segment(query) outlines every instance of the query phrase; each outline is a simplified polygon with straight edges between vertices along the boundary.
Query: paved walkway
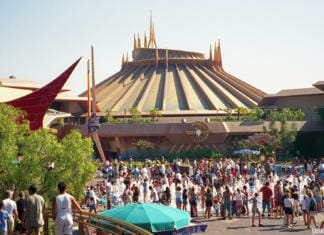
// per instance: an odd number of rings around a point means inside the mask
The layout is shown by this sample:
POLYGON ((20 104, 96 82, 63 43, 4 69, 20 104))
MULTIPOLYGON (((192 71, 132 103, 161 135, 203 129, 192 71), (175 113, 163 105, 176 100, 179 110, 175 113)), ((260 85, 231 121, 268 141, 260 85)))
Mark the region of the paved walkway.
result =
MULTIPOLYGON (((223 220, 213 217, 209 219, 205 219, 202 217, 195 218, 193 221, 197 221, 207 223, 208 227, 204 235, 229 235, 233 234, 238 235, 273 235, 278 234, 283 235, 287 234, 291 235, 292 233, 297 234, 324 234, 324 233, 312 233, 312 229, 308 230, 304 224, 302 216, 297 217, 297 223, 292 229, 288 229, 287 226, 283 226, 283 219, 276 218, 270 217, 263 217, 262 223, 265 227, 251 227, 251 217, 245 217, 223 220)), ((320 221, 324 220, 324 213, 316 215, 316 221, 319 227, 320 221)), ((256 218, 256 226, 258 223, 258 218, 256 218)))

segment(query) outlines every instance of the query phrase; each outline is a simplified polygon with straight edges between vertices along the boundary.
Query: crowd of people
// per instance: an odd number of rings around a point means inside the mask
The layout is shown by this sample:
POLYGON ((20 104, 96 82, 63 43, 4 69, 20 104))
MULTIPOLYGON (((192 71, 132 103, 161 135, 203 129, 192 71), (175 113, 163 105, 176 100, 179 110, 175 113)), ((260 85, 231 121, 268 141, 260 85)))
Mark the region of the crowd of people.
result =
MULTIPOLYGON (((275 163, 271 158, 261 164, 227 158, 217 160, 206 159, 190 162, 177 159, 170 163, 163 159, 159 161, 133 162, 131 158, 127 161, 116 161, 108 162, 106 166, 100 169, 98 174, 102 176, 102 180, 97 181, 97 184, 87 187, 83 206, 90 205, 90 211, 96 211, 96 207, 107 203, 107 208, 116 207, 139 202, 158 203, 188 211, 192 217, 196 217, 201 212, 206 219, 214 216, 224 219, 232 219, 232 217, 251 216, 252 222, 251 226, 256 226, 255 219, 258 215, 258 226, 262 226, 262 217, 269 216, 282 219, 285 225, 292 229, 297 222, 296 217, 302 216, 305 225, 308 229, 313 224, 317 229, 318 225, 315 217, 324 207, 324 187, 322 179, 324 179, 324 163, 308 161, 304 163, 303 170, 292 166, 288 174, 278 175, 274 168, 275 163), (181 167, 185 165, 190 167, 181 167)), ((296 164, 302 165, 296 157, 296 164)))
MULTIPOLYGON (((316 162, 306 161, 302 169, 291 167, 287 174, 279 174, 275 169, 275 162, 271 159, 261 163, 253 163, 236 159, 226 158, 216 159, 204 159, 197 161, 184 161, 176 159, 172 162, 165 161, 162 157, 160 161, 147 160, 143 162, 134 162, 131 158, 127 161, 108 161, 102 168, 98 169, 98 175, 93 184, 85 188, 84 199, 79 206, 74 197, 67 193, 67 186, 63 182, 58 185, 58 195, 52 200, 52 216, 55 223, 55 234, 72 234, 72 205, 79 211, 86 210, 96 213, 100 210, 109 209, 137 202, 157 203, 187 211, 193 217, 200 215, 207 219, 214 217, 221 219, 231 219, 235 216, 239 218, 251 215, 251 226, 256 227, 255 221, 258 217, 258 226, 263 226, 262 221, 265 216, 283 219, 283 223, 290 229, 297 223, 296 217, 301 216, 306 227, 323 227, 324 223, 316 221, 316 215, 321 212, 324 207, 324 162, 316 162)), ((45 202, 42 196, 38 195, 36 185, 31 185, 28 190, 29 194, 26 198, 24 192, 20 192, 18 200, 14 202, 12 191, 5 191, 5 197, 0 203, 0 234, 13 234, 15 226, 19 233, 33 234, 40 234, 44 225, 44 219, 46 215, 45 202)), ((295 163, 301 165, 297 158, 295 163)))

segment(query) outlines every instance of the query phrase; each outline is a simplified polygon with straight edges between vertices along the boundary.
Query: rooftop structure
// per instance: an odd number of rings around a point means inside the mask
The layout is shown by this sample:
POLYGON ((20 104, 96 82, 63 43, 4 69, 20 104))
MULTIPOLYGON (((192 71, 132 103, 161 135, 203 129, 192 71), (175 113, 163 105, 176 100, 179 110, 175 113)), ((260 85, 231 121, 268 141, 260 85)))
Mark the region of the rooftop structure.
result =
POLYGON ((317 109, 324 109, 324 81, 319 81, 312 85, 315 87, 310 88, 292 89, 288 89, 282 90, 277 93, 264 96, 262 100, 260 101, 259 106, 264 107, 262 108, 279 109, 287 108, 294 109, 301 109, 305 112, 307 120, 311 121, 315 121, 319 119, 317 109))
POLYGON ((80 114, 84 112, 83 108, 86 109, 87 105, 86 106, 87 99, 63 93, 69 90, 63 87, 69 77, 80 60, 79 59, 59 76, 48 84, 44 86, 32 81, 26 80, 20 80, 11 75, 9 79, 0 79, 0 102, 8 104, 25 111, 26 115, 25 117, 30 123, 31 130, 35 130, 44 127, 49 127, 52 121, 58 118, 71 116, 71 113, 76 114, 78 111, 80 114), (50 107, 66 112, 47 111, 50 107), (47 115, 50 115, 50 118, 43 118, 47 115))
MULTIPOLYGON (((255 107, 265 94, 264 92, 254 87, 224 71, 222 61, 220 41, 214 47, 210 46, 209 58, 205 58, 204 54, 197 52, 158 48, 155 36, 154 25, 151 19, 149 39, 144 32, 144 40, 141 39, 139 35, 134 36, 134 49, 132 53, 133 60, 131 62, 128 55, 122 57, 122 63, 120 71, 96 85, 97 95, 97 104, 100 111, 104 112, 108 110, 112 110, 114 115, 123 115, 125 111, 130 108, 135 107, 144 114, 154 108, 159 109, 164 116, 198 115, 218 114, 228 108, 234 109, 238 107, 242 107, 251 108, 255 107)), ((86 96, 86 91, 80 96, 86 96)))

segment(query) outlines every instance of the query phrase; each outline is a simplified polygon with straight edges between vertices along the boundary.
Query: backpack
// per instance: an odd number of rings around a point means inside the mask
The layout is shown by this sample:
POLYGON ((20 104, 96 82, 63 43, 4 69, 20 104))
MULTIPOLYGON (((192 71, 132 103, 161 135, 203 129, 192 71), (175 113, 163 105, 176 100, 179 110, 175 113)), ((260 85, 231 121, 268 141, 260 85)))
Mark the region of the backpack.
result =
POLYGON ((310 211, 316 211, 316 207, 314 199, 311 199, 309 210, 310 211))

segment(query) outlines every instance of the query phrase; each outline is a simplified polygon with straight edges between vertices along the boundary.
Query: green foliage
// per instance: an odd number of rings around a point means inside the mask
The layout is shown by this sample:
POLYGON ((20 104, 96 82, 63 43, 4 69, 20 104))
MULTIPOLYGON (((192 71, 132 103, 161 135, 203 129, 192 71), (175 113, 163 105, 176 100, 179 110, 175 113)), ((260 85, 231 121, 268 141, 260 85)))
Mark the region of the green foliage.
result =
POLYGON ((233 115, 233 110, 229 108, 228 108, 225 110, 226 114, 224 118, 219 117, 217 118, 211 118, 210 121, 213 122, 227 122, 246 121, 262 121, 263 119, 264 113, 262 109, 258 108, 256 108, 249 110, 244 107, 238 107, 234 110, 237 114, 237 118, 236 119, 233 115))
POLYGON ((295 111, 293 113, 289 111, 291 110, 286 109, 279 112, 272 112, 269 116, 270 121, 269 125, 269 129, 264 126, 264 128, 263 126, 264 132, 268 132, 270 135, 275 137, 280 142, 280 146, 284 152, 287 158, 288 157, 292 154, 292 149, 293 149, 297 134, 297 128, 295 123, 292 124, 291 127, 288 127, 287 122, 287 120, 291 120, 295 118, 301 118, 303 115, 298 112, 296 112, 300 114, 296 115, 293 115, 295 111), (300 115, 299 117, 297 116, 300 115))
POLYGON ((192 160, 199 160, 205 158, 219 158, 223 157, 223 154, 221 153, 216 153, 214 152, 210 149, 200 149, 198 150, 188 151, 177 153, 173 153, 164 155, 165 159, 171 161, 172 161, 177 158, 183 159, 183 160, 187 159, 192 160))
MULTIPOLYGON (((133 123, 140 124, 153 123, 152 119, 144 118, 139 118, 135 120, 133 118, 129 119, 130 118, 123 119, 125 118, 115 118, 109 123, 114 124, 123 124, 127 123, 131 124, 133 123), (125 121, 126 120, 126 123, 125 121)), ((156 122, 159 120, 157 119, 156 118, 154 122, 156 122)))
POLYGON ((107 109, 106 112, 105 121, 109 123, 112 123, 114 120, 112 113, 112 110, 111 109, 107 109))
POLYGON ((140 151, 140 155, 145 155, 144 153, 146 152, 148 156, 151 149, 152 150, 154 147, 153 143, 149 141, 141 139, 139 140, 134 143, 133 143, 136 147, 138 151, 139 153, 140 151))
POLYGON ((64 126, 65 122, 64 123, 64 118, 59 118, 61 119, 58 119, 57 123, 59 124, 57 125, 64 126))
POLYGON ((245 148, 251 149, 258 150, 262 153, 263 153, 267 156, 272 156, 275 150, 279 147, 280 147, 280 143, 278 139, 274 136, 272 136, 268 133, 255 133, 254 135, 250 136, 246 139, 243 142, 245 148))
POLYGON ((237 115, 237 119, 240 120, 241 120, 241 117, 243 117, 243 120, 246 115, 247 115, 248 111, 245 107, 237 107, 236 109, 237 115))
POLYGON ((153 149, 153 144, 149 141, 141 139, 139 140, 133 144, 137 147, 141 147, 151 149, 153 149))
POLYGON ((235 137, 231 143, 232 150, 235 150, 244 149, 245 147, 244 139, 239 137, 235 137))
POLYGON ((224 157, 222 153, 218 153, 212 152, 212 153, 211 157, 215 159, 222 158, 224 157))
MULTIPOLYGON (((237 119, 233 117, 232 110, 233 109, 228 108, 225 110, 226 114, 224 118, 211 118, 210 120, 213 122, 219 122, 244 121, 265 121, 264 116, 264 112, 261 108, 256 108, 249 110, 243 107, 238 107, 234 110, 237 114, 237 119)), ((280 111, 274 111, 269 114, 268 118, 271 122, 271 120, 278 121, 300 121, 305 119, 305 113, 300 109, 296 110, 284 109, 280 111)), ((323 119, 324 117, 324 111, 322 111, 323 113, 323 119)))
POLYGON ((285 108, 280 111, 274 111, 270 113, 268 117, 269 121, 278 121, 282 122, 291 121, 301 121, 305 119, 305 113, 300 109, 296 110, 292 110, 285 108))
POLYGON ((254 108, 254 109, 249 110, 243 119, 245 121, 261 121, 263 117, 264 113, 262 109, 258 108, 254 108))
POLYGON ((158 110, 160 109, 154 108, 150 110, 149 113, 152 119, 153 124, 156 120, 156 118, 161 116, 162 115, 160 111, 158 110))
POLYGON ((232 114, 232 109, 231 108, 227 108, 225 111, 226 113, 226 117, 225 115, 224 121, 234 121, 235 119, 232 114))
POLYGON ((141 117, 141 112, 135 107, 133 107, 129 109, 129 112, 131 116, 131 119, 133 123, 137 123, 138 121, 141 117))
POLYGON ((61 181, 65 181, 68 185, 70 193, 74 195, 77 199, 81 198, 85 184, 91 179, 96 169, 92 161, 93 153, 93 146, 91 140, 87 138, 83 138, 78 131, 74 131, 70 134, 64 137, 62 141, 58 141, 55 135, 46 130, 42 129, 35 131, 30 131, 27 122, 20 122, 23 116, 22 112, 4 104, 0 104, 0 175, 2 180, 0 182, 0 189, 2 192, 7 189, 11 189, 16 191, 23 191, 27 189, 31 183, 36 183, 39 187, 39 193, 43 195, 47 201, 51 200, 57 192, 57 184, 61 181), (18 156, 23 156, 23 160, 19 163, 17 163, 18 156))

